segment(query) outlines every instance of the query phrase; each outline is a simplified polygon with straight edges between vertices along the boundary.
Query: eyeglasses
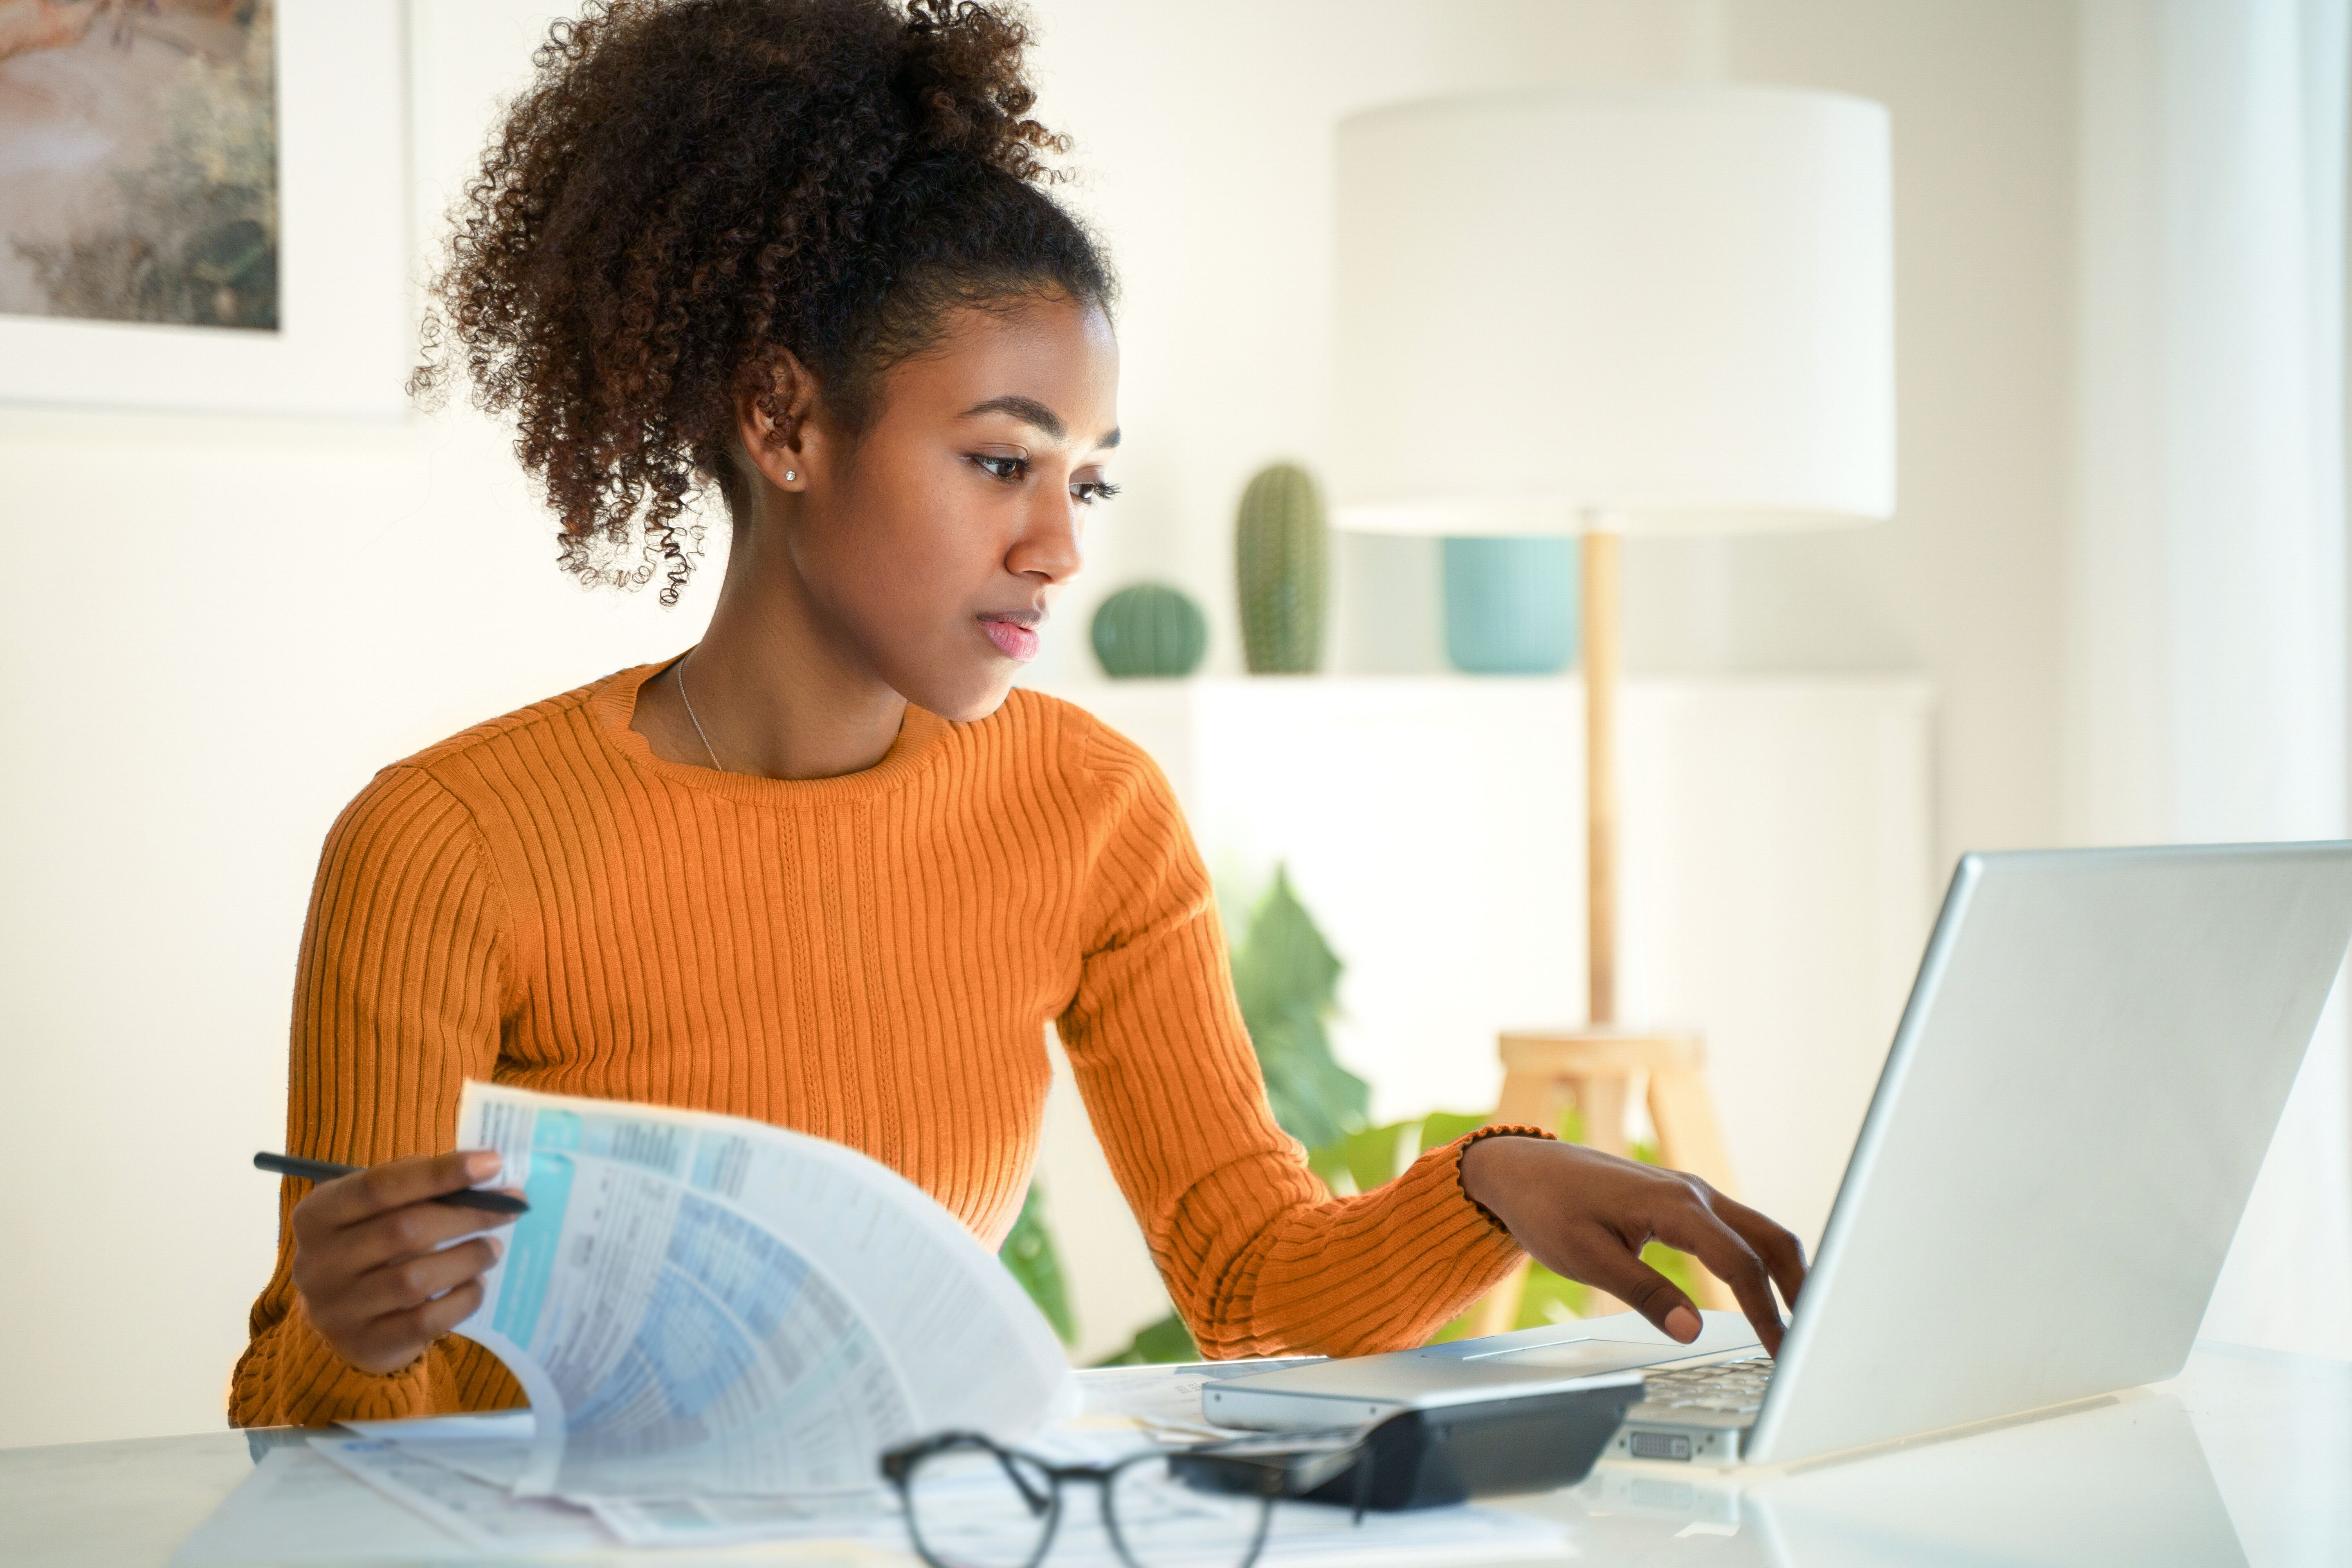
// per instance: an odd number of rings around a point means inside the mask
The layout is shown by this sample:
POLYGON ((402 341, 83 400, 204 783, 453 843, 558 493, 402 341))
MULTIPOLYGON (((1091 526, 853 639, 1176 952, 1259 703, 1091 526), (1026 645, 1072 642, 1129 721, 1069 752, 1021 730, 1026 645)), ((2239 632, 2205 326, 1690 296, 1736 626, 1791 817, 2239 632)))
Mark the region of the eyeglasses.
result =
MULTIPOLYGON (((949 1433, 891 1451, 882 1458, 882 1470, 901 1495, 916 1549, 929 1568, 1034 1568, 1045 1556, 1064 1522, 1063 1492, 1067 1483, 1087 1482, 1100 1490, 1100 1529, 1129 1568, 1251 1568, 1265 1543, 1272 1520, 1275 1496, 1198 1490, 1171 1465, 1176 1455, 1145 1451, 1108 1465, 1059 1465, 1028 1453, 1004 1448, 974 1433, 949 1433)), ((1081 1550, 1101 1540, 1086 1521, 1068 1520, 1070 1542, 1081 1550)))

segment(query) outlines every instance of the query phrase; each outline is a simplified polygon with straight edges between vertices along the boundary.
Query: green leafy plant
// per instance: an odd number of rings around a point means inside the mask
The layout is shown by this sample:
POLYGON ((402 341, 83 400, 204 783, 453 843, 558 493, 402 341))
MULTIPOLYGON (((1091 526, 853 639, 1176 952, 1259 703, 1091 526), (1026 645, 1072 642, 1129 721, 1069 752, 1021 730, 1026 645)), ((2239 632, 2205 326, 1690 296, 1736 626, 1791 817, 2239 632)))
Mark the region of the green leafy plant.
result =
POLYGON ((1325 1021, 1336 1009, 1337 983, 1343 968, 1287 879, 1286 868, 1278 867, 1272 883, 1253 907, 1243 939, 1233 948, 1231 965, 1237 1000, 1265 1078, 1270 1104, 1278 1125, 1312 1151, 1341 1141, 1367 1126, 1370 1085, 1340 1065, 1331 1052, 1325 1021))
POLYGON ((1192 1362, 1201 1359, 1197 1345, 1182 1320, 1173 1312, 1140 1329, 1127 1347, 1095 1364, 1101 1366, 1118 1366, 1192 1362))
POLYGON ((1033 1180, 1019 1215, 1000 1250, 1000 1259, 1040 1310, 1066 1346, 1076 1342, 1076 1327, 1057 1252, 1045 1216, 1042 1186, 1033 1180))

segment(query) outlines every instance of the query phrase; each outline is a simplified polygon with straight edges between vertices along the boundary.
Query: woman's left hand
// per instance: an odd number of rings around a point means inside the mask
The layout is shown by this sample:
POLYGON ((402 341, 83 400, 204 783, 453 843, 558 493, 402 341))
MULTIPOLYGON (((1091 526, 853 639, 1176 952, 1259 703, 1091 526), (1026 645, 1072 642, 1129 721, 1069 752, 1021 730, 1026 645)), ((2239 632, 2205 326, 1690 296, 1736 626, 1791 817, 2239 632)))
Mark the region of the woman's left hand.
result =
POLYGON ((1689 1297, 1639 1258, 1643 1246, 1654 1239, 1689 1254, 1728 1285, 1769 1354, 1779 1354, 1784 1329, 1771 1290, 1775 1282, 1792 1309, 1807 1271, 1802 1248, 1791 1232, 1694 1176, 1601 1153, 1581 1145, 1505 1134, 1478 1139, 1460 1155, 1463 1190, 1499 1218, 1528 1254, 1554 1272, 1610 1292, 1680 1343, 1695 1340, 1703 1324, 1689 1297))

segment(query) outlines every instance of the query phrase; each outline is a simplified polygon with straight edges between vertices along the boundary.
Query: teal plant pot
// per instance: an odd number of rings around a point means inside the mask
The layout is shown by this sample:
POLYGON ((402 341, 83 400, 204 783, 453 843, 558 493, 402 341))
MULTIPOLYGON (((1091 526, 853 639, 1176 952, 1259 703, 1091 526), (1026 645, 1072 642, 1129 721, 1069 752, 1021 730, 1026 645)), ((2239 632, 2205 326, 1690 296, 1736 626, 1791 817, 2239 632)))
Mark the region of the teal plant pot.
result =
POLYGON ((1567 667, 1580 640, 1580 561, 1577 539, 1564 537, 1470 538, 1443 539, 1447 653, 1452 664, 1463 672, 1486 674, 1550 674, 1567 667))

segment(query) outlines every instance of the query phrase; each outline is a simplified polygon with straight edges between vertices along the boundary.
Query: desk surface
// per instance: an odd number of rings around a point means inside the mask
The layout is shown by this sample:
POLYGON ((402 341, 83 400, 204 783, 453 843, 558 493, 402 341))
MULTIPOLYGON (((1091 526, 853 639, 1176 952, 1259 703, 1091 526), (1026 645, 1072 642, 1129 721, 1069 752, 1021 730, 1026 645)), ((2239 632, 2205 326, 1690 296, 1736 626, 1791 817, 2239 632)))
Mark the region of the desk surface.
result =
MULTIPOLYGON (((1870 1563, 2215 1564, 2352 1563, 2352 1364, 2201 1343, 2179 1379, 2059 1416, 1847 1461, 1714 1482, 1687 1467, 1633 1466, 1603 1469, 1575 1489, 1509 1504, 1563 1521, 1579 1563, 1764 1564, 1785 1568, 1870 1563)), ((0 1563, 15 1565, 159 1566, 252 1469, 247 1437, 227 1433, 0 1451, 0 1563)))

